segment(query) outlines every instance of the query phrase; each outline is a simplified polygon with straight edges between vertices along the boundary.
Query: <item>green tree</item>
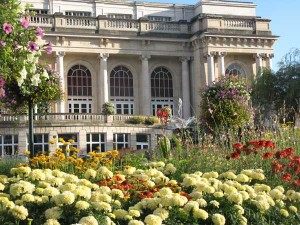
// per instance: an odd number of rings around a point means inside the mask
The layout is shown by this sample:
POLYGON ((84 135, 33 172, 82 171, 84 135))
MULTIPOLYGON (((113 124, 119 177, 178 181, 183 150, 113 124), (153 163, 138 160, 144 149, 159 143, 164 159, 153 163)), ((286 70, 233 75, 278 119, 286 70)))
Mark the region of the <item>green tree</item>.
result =
POLYGON ((293 120, 295 112, 299 113, 300 107, 300 53, 300 49, 294 48, 289 51, 282 59, 279 63, 279 69, 276 74, 278 78, 278 83, 279 89, 281 93, 281 110, 285 106, 286 112, 286 116, 288 120, 293 120))
POLYGON ((256 108, 257 116, 265 118, 275 114, 279 115, 281 121, 293 121, 295 114, 300 112, 300 49, 291 49, 282 59, 279 63, 279 69, 276 73, 269 70, 265 70, 261 76, 257 77, 253 84, 252 100, 254 108, 256 108))

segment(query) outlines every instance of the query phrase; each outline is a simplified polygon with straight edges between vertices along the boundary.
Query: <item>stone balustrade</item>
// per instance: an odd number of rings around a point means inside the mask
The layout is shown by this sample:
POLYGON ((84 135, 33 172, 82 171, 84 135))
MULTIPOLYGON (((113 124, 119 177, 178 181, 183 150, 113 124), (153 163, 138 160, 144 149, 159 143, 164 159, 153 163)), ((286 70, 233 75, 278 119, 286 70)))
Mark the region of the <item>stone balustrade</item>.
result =
POLYGON ((53 15, 48 15, 38 14, 31 17, 31 25, 49 28, 55 31, 70 29, 90 30, 95 33, 100 33, 103 31, 130 31, 142 33, 151 33, 192 34, 201 31, 206 31, 210 29, 244 31, 249 32, 270 32, 269 27, 270 21, 258 18, 236 18, 216 17, 212 16, 206 17, 200 17, 189 24, 187 21, 168 22, 158 21, 151 21, 146 18, 140 18, 139 20, 129 19, 125 19, 107 18, 106 16, 90 17, 68 16, 64 15, 61 13, 56 13, 53 15))
POLYGON ((144 33, 147 32, 174 33, 184 33, 182 34, 190 33, 190 25, 186 22, 178 21, 180 22, 168 22, 150 21, 146 18, 142 18, 138 20, 128 19, 122 19, 108 18, 105 16, 92 17, 88 17, 66 16, 60 13, 56 13, 53 15, 48 15, 38 14, 31 17, 31 24, 35 26, 45 27, 50 28, 55 31, 62 29, 69 28, 87 30, 94 30, 96 34, 103 30, 120 31, 131 31, 144 33))
MULTIPOLYGON (((136 117, 136 115, 112 115, 108 116, 100 114, 86 113, 50 113, 43 115, 39 115, 35 114, 34 116, 34 120, 38 123, 47 123, 68 122, 72 122, 76 121, 81 122, 95 122, 100 123, 121 122, 125 122, 131 118, 132 117, 136 117)), ((27 115, 0 114, 0 122, 4 124, 6 123, 19 122, 27 122, 28 120, 28 115, 27 115)))

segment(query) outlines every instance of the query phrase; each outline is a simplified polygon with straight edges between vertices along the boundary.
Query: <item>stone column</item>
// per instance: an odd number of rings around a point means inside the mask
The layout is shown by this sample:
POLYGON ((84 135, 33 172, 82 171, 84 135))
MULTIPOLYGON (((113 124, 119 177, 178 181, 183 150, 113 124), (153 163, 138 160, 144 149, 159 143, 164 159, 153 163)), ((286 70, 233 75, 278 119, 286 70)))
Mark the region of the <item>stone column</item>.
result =
POLYGON ((210 52, 207 54, 208 70, 208 85, 210 85, 214 82, 215 78, 214 60, 215 52, 210 52))
MULTIPOLYGON (((65 52, 61 51, 60 52, 56 52, 56 58, 57 70, 60 75, 61 85, 62 90, 64 91, 65 89, 64 71, 64 63, 63 59, 65 55, 65 52)), ((58 108, 59 112, 61 113, 65 113, 65 101, 64 99, 59 103, 58 108)))
POLYGON ((218 77, 224 77, 225 75, 225 68, 224 57, 225 57, 227 53, 225 52, 218 52, 218 57, 219 55, 218 60, 218 77))
POLYGON ((273 64, 272 59, 274 58, 274 54, 269 54, 267 55, 268 61, 268 68, 271 70, 273 70, 273 64))
POLYGON ((151 114, 151 89, 149 72, 148 59, 149 61, 150 57, 149 55, 142 55, 140 58, 142 62, 142 73, 140 79, 140 97, 139 101, 141 105, 140 110, 141 108, 141 114, 146 116, 150 116, 151 114))
POLYGON ((189 69, 188 60, 189 62, 189 57, 182 57, 180 58, 182 65, 182 105, 182 115, 185 120, 191 116, 190 107, 190 88, 189 69))
POLYGON ((256 75, 258 76, 262 74, 263 65, 262 62, 262 58, 263 54, 256 54, 256 75))
POLYGON ((102 104, 109 101, 108 84, 107 64, 107 60, 109 56, 109 54, 104 54, 102 53, 98 56, 100 56, 100 78, 102 85, 101 91, 102 91, 101 95, 102 99, 101 99, 102 104))

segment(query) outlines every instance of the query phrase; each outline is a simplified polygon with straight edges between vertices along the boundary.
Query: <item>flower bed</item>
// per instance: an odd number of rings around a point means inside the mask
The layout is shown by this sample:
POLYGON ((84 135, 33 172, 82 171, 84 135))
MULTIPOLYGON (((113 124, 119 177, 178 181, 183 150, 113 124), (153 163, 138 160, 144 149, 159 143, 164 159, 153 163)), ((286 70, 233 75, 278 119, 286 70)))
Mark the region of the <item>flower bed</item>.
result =
POLYGON ((265 176, 262 169, 244 170, 237 174, 232 171, 222 173, 212 172, 203 173, 199 171, 188 174, 182 174, 182 180, 178 181, 171 178, 176 169, 173 165, 162 162, 151 162, 148 169, 138 169, 134 167, 127 166, 121 171, 112 172, 109 168, 102 166, 97 169, 87 169, 84 173, 85 178, 81 179, 74 175, 57 170, 45 169, 32 169, 28 167, 13 168, 11 172, 14 177, 0 176, 0 187, 1 193, 0 197, 1 209, 0 218, 1 224, 25 224, 43 224, 47 225, 54 224, 90 224, 119 224, 138 225, 143 224, 150 225, 171 224, 213 224, 217 225, 226 224, 283 224, 299 224, 297 210, 299 206, 300 192, 292 190, 284 190, 283 186, 271 187, 265 184, 265 176))

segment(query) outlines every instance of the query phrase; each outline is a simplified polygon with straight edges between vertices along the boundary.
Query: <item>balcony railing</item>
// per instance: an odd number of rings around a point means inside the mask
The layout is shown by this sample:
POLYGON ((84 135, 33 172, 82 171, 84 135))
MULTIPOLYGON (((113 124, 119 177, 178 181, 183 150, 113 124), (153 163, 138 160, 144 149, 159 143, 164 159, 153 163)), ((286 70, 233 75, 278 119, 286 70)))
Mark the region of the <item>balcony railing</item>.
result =
MULTIPOLYGON (((36 123, 53 123, 74 122, 80 122, 85 123, 89 122, 106 123, 115 123, 113 122, 121 123, 125 122, 132 117, 136 117, 136 115, 112 115, 108 116, 100 114, 84 113, 48 113, 50 114, 40 115, 35 114, 34 117, 34 121, 36 121, 36 123)), ((24 122, 28 122, 28 115, 27 115, 0 114, 0 123, 24 122)))
POLYGON ((45 27, 50 28, 55 31, 60 29, 69 28, 88 30, 94 30, 96 33, 107 30, 116 31, 122 31, 147 32, 174 33, 184 33, 182 34, 190 33, 189 25, 186 21, 184 22, 168 22, 150 21, 144 18, 139 20, 129 19, 122 19, 108 18, 104 16, 94 17, 86 17, 66 16, 59 13, 55 13, 54 15, 48 15, 38 14, 31 17, 31 24, 35 26, 45 27))

